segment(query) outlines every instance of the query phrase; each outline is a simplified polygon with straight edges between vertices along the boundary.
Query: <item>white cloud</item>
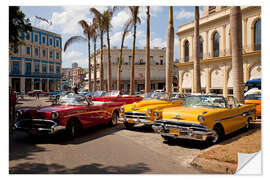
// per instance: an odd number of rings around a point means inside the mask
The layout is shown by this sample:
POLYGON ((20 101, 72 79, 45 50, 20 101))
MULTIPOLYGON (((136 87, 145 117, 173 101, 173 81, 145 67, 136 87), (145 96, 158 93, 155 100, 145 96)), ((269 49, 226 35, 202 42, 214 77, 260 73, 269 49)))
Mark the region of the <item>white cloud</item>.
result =
MULTIPOLYGON (((150 40, 150 47, 152 48, 157 47, 161 48, 166 47, 166 41, 165 41, 160 38, 155 38, 152 40, 150 40)), ((147 46, 146 45, 146 39, 142 39, 138 41, 139 45, 143 47, 147 46)))
POLYGON ((70 51, 66 53, 63 53, 63 59, 71 59, 80 57, 84 54, 83 53, 79 51, 73 51, 75 50, 71 51, 70 51))
MULTIPOLYGON (((179 20, 182 19, 190 19, 194 17, 194 11, 192 10, 193 11, 188 11, 185 9, 179 9, 181 10, 175 13, 175 18, 179 20)), ((200 17, 204 16, 203 15, 203 10, 199 10, 200 17)))
POLYGON ((128 20, 130 16, 128 11, 126 10, 128 9, 125 9, 121 11, 114 16, 111 21, 112 27, 114 29, 124 28, 123 27, 123 26, 128 20))
POLYGON ((78 63, 78 66, 84 68, 88 67, 88 58, 80 58, 82 59, 78 59, 72 60, 72 64, 74 62, 78 63))

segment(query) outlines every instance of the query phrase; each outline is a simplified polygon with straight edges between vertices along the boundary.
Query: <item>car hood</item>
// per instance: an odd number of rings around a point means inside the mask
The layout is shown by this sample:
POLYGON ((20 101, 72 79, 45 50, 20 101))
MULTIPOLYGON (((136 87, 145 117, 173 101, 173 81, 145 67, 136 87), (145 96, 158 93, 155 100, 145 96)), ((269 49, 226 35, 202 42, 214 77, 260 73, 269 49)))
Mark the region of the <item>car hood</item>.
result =
POLYGON ((171 102, 162 100, 142 100, 144 101, 137 102, 132 104, 132 108, 141 108, 149 106, 149 108, 153 106, 159 105, 170 104, 171 104, 171 102))
POLYGON ((78 109, 78 105, 53 105, 49 106, 41 107, 33 108, 29 108, 21 109, 24 111, 32 111, 45 112, 62 111, 67 110, 78 109))

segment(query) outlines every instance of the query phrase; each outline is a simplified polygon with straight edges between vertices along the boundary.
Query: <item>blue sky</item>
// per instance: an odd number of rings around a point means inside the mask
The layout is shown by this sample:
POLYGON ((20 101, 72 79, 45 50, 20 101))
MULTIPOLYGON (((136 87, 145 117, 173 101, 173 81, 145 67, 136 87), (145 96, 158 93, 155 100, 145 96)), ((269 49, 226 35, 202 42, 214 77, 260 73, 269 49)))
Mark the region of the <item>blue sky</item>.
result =
MULTIPOLYGON (((82 35, 82 29, 78 23, 82 18, 88 22, 92 22, 92 16, 89 11, 92 6, 21 6, 21 9, 31 21, 33 26, 57 33, 62 35, 63 46, 68 38, 75 35, 82 35), (52 26, 44 21, 40 21, 34 17, 38 16, 46 19, 52 22, 52 26)), ((150 47, 159 47, 161 48, 166 46, 166 37, 168 20, 169 10, 169 6, 150 6, 150 13, 151 17, 150 24, 151 38, 150 47)), ((62 67, 71 67, 72 62, 78 62, 79 66, 83 67, 87 67, 87 44, 83 42, 79 43, 75 43, 68 48, 66 52, 62 52, 62 67)), ((110 33, 111 39, 111 47, 116 46, 120 49, 122 28, 124 23, 128 18, 128 12, 127 8, 125 8, 116 12, 112 20, 112 28, 110 33)), ((177 32, 177 26, 193 21, 194 10, 194 6, 174 6, 173 10, 174 12, 174 21, 175 33, 177 32)), ((139 15, 142 21, 141 25, 138 25, 137 32, 136 46, 139 48, 144 48, 145 44, 146 28, 146 19, 145 6, 141 6, 139 15)), ((175 60, 179 58, 179 45, 175 34, 175 60)), ((132 35, 130 34, 126 37, 125 45, 132 49, 132 35)), ((102 6, 95 6, 99 11, 103 11, 108 7, 102 6)), ((202 7, 200 7, 200 13, 202 16, 202 7)), ((105 44, 107 43, 105 38, 105 44)))

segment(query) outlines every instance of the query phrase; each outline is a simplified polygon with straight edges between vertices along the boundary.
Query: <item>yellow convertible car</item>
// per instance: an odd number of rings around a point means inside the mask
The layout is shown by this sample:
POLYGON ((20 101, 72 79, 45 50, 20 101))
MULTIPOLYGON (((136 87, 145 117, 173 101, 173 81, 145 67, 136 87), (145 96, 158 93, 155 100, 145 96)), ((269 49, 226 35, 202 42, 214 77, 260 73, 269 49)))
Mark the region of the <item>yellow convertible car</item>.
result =
POLYGON ((128 129, 132 128, 135 124, 152 125, 154 124, 154 120, 158 117, 154 115, 154 111, 156 113, 160 111, 164 108, 171 107, 179 106, 183 105, 184 101, 184 95, 180 94, 174 94, 173 93, 172 98, 169 98, 168 94, 161 92, 155 92, 151 93, 147 93, 144 97, 144 100, 132 104, 128 104, 121 107, 120 110, 120 116, 119 121, 122 121, 127 129, 128 129))
POLYGON ((225 98, 223 96, 215 95, 190 95, 185 98, 185 102, 183 106, 179 106, 170 108, 166 108, 161 111, 163 112, 155 112, 157 119, 152 127, 158 133, 166 140, 171 140, 176 138, 197 140, 204 141, 209 141, 213 143, 216 143, 221 140, 223 136, 242 128, 249 128, 250 121, 255 120, 256 116, 256 109, 255 105, 245 105, 239 104, 237 100, 232 96, 225 98))

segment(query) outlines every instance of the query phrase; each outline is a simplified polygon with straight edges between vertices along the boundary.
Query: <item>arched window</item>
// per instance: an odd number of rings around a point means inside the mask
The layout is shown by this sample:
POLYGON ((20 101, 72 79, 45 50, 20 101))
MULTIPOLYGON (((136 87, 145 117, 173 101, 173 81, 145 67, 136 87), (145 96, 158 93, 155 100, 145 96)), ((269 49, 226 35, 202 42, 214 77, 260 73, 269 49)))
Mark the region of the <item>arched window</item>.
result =
POLYGON ((199 47, 200 51, 199 58, 202 59, 203 59, 203 40, 201 36, 199 38, 199 47))
POLYGON ((189 60, 189 41, 186 41, 184 45, 184 62, 188 62, 189 60))
POLYGON ((254 25, 254 49, 256 50, 260 50, 261 48, 261 19, 258 19, 254 25))
POLYGON ((215 32, 213 36, 213 57, 218 57, 219 55, 219 36, 218 32, 215 32))

